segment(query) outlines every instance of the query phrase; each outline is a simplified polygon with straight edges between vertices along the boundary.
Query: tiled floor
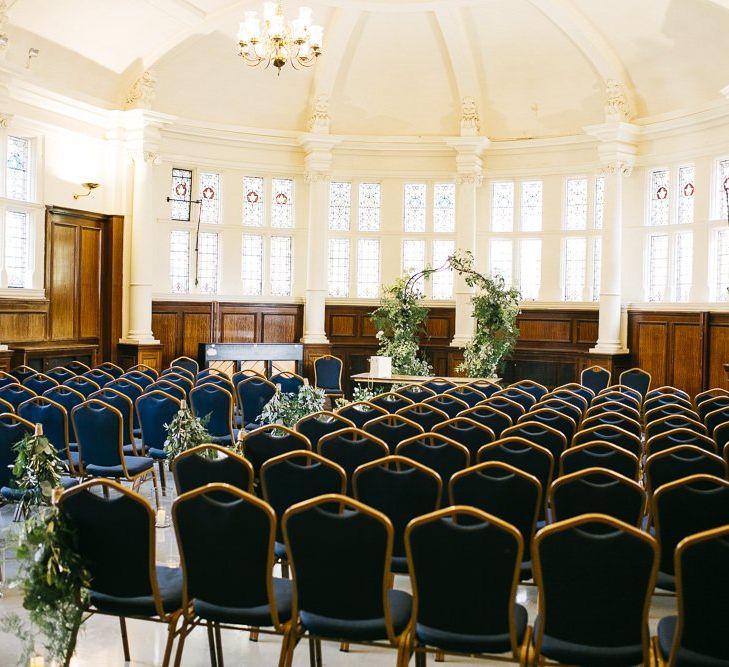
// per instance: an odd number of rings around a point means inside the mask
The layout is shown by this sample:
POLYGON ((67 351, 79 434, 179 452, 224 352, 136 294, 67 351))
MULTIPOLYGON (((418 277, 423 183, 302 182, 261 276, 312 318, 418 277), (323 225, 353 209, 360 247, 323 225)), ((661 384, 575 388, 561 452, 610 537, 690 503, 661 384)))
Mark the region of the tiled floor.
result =
MULTIPOLYGON (((124 664, 118 621, 112 617, 94 616, 83 628, 80 634, 76 655, 72 662, 73 667, 112 667, 124 664)), ((224 659, 228 665, 260 666, 277 665, 281 643, 279 637, 262 635, 257 643, 249 641, 247 632, 223 631, 224 659)), ((129 620, 128 627, 132 660, 130 664, 135 667, 160 666, 166 639, 166 628, 161 624, 129 620)), ((359 667, 394 664, 395 652, 383 649, 353 646, 348 654, 339 652, 337 644, 323 643, 323 665, 334 667, 359 667)), ((210 665, 207 638, 204 629, 197 629, 186 640, 182 664, 188 667, 210 665)), ((178 566, 179 561, 173 528, 157 529, 157 554, 159 563, 178 566)), ((0 632, 0 667, 14 667, 17 663, 18 641, 12 637, 0 632)), ((651 632, 661 617, 674 613, 675 606, 673 597, 655 596, 651 610, 651 632)), ((21 596, 17 590, 3 586, 4 597, 0 600, 0 616, 15 611, 23 613, 21 596)), ((536 611, 536 589, 531 586, 520 586, 517 601, 527 607, 532 624, 536 611)), ((301 643, 296 650, 294 662, 295 667, 306 667, 309 663, 307 644, 301 643)), ((505 664, 501 662, 448 657, 446 664, 472 665, 505 664)), ((0 511, 0 527, 4 529, 11 523, 13 508, 4 506, 0 511)), ((7 552, 7 574, 11 577, 16 570, 12 552, 7 552)), ((397 576, 395 587, 410 591, 409 579, 397 576)), ((150 484, 146 483, 142 488, 143 494, 153 500, 150 484)), ((168 496, 162 499, 168 515, 172 499, 168 496)), ((434 664, 433 659, 429 658, 427 663, 434 664)))

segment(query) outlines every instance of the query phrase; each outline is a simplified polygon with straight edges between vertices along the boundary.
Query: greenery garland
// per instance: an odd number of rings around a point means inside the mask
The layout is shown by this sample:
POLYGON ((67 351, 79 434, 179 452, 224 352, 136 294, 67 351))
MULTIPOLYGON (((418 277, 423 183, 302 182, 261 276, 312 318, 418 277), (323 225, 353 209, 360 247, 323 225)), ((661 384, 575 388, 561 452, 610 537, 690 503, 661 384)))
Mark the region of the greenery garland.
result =
POLYGON ((291 428, 302 418, 316 412, 323 410, 325 402, 325 391, 306 384, 299 387, 298 393, 285 393, 278 390, 268 403, 264 407, 258 418, 260 424, 279 424, 291 428))
POLYGON ((173 458, 183 452, 210 441, 211 437, 206 428, 210 420, 210 413, 201 419, 194 416, 184 402, 169 424, 164 424, 167 434, 167 438, 164 444, 164 449, 169 459, 173 458))
POLYGON ((25 435, 12 446, 16 457, 12 472, 15 486, 24 492, 20 504, 21 515, 26 515, 29 508, 51 503, 53 489, 59 486, 61 474, 67 471, 59 458, 56 450, 42 433, 38 425, 35 433, 25 435))

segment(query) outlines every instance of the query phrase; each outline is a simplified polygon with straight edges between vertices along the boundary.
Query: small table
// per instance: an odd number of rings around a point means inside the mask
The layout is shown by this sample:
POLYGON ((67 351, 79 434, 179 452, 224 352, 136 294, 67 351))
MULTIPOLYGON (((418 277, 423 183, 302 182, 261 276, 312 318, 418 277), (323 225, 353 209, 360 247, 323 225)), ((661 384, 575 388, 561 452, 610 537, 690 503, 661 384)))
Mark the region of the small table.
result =
MULTIPOLYGON (((387 385, 400 384, 421 383, 426 382, 440 376, 431 376, 393 375, 389 377, 379 377, 373 376, 368 373, 361 373, 350 376, 354 382, 363 383, 374 385, 378 384, 387 385)), ((456 385, 464 385, 479 381, 484 381, 496 383, 501 379, 496 377, 488 378, 448 377, 440 378, 446 380, 456 385)))

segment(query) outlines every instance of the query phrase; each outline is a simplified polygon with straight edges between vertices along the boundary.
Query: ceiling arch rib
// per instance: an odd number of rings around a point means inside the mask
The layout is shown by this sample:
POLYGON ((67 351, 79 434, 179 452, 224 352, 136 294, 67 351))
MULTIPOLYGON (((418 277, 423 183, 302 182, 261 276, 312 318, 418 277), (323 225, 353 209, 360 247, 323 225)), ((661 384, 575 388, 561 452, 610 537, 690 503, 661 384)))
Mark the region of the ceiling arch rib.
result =
MULTIPOLYGON (((637 112, 636 98, 630 75, 618 55, 602 35, 585 16, 578 11, 569 0, 528 0, 572 41, 588 60, 605 83, 611 80, 617 81, 623 84, 623 88, 633 114, 637 112)), ((729 0, 721 0, 728 4, 729 0)))

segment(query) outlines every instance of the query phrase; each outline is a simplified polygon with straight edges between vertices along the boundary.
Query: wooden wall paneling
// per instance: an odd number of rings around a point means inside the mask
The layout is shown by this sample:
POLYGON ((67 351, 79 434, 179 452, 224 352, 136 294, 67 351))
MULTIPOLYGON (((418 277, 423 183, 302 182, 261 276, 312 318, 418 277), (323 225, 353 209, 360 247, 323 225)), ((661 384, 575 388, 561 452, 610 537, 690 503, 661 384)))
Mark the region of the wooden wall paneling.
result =
POLYGON ((78 323, 78 338, 83 339, 90 338, 101 340, 101 300, 102 230, 98 228, 81 226, 79 230, 79 250, 78 323))
POLYGON ((703 334, 701 322, 691 323, 677 322, 671 324, 671 335, 670 384, 686 391, 692 396, 701 391, 704 383, 702 370, 703 366, 703 334))
POLYGON ((723 364, 729 362, 729 313, 710 313, 707 321, 708 331, 708 356, 706 384, 710 387, 718 387, 729 389, 729 384, 723 364))
POLYGON ((51 217, 49 232, 47 236, 47 257, 49 264, 47 287, 50 300, 49 321, 49 340, 65 340, 72 339, 75 333, 76 295, 77 239, 77 226, 54 221, 51 217))
POLYGON ((13 299, 0 299, 0 341, 5 344, 22 343, 45 340, 46 336, 49 303, 48 299, 21 300, 13 299))
POLYGON ((112 215, 106 220, 103 238, 103 270, 104 274, 102 278, 102 317, 101 350, 102 358, 106 360, 117 361, 117 344, 122 336, 123 263, 124 216, 112 215))
POLYGON ((220 329, 219 342, 224 343, 236 342, 247 343, 256 341, 256 333, 258 326, 257 321, 258 313, 247 313, 221 312, 220 317, 220 329))
POLYGON ((196 359, 198 354, 198 348, 200 344, 213 341, 212 330, 213 317, 211 312, 202 313, 194 312, 183 312, 180 323, 181 329, 181 345, 179 348, 182 355, 196 359))
POLYGON ((262 342, 267 343, 285 343, 294 342, 296 338, 297 326, 297 318, 295 313, 262 313, 262 342))
POLYGON ((153 308, 152 319, 152 328, 154 336, 162 344, 162 363, 165 367, 177 356, 177 314, 173 312, 155 312, 153 308))

